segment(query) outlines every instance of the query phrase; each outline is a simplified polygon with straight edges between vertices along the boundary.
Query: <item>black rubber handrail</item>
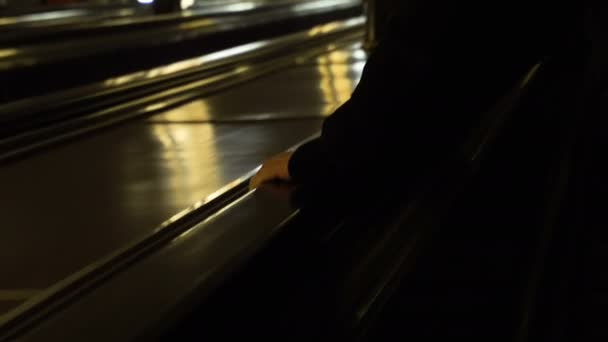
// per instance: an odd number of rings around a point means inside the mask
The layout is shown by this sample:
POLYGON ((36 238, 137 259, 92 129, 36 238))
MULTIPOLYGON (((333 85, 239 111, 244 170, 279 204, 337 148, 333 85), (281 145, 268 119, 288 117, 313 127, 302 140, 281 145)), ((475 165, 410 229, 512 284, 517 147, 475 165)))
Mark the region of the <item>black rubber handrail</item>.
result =
MULTIPOLYGON (((38 301, 12 315, 2 331, 2 340, 23 334, 24 340, 41 341, 56 338, 64 340, 94 336, 101 339, 128 340, 157 325, 165 327, 181 316, 174 313, 196 305, 225 281, 248 260, 261 250, 298 215, 298 208, 293 206, 286 197, 262 189, 240 197, 198 224, 190 224, 165 235, 147 248, 127 249, 143 251, 130 258, 118 254, 107 261, 105 265, 95 267, 91 274, 77 275, 70 283, 59 286, 39 297, 38 301), (147 296, 133 291, 143 291, 147 296), (174 320, 168 319, 168 313, 174 320)), ((363 336, 369 326, 373 324, 374 317, 391 295, 426 236, 437 223, 434 218, 438 217, 463 188, 476 169, 462 160, 461 154, 437 175, 420 194, 397 205, 402 207, 387 218, 387 206, 380 207, 380 221, 374 228, 375 238, 366 242, 371 244, 344 274, 344 296, 336 324, 346 329, 339 332, 354 338, 363 336), (354 277, 357 281, 352 282, 346 280, 354 277)), ((487 116, 495 119, 490 121, 504 123, 504 115, 511 112, 525 91, 523 87, 506 97, 508 104, 502 103, 487 116)), ((475 161, 487 154, 488 137, 496 136, 501 125, 493 125, 472 139, 486 144, 481 153, 470 154, 475 161)), ((331 234, 329 244, 347 240, 353 231, 343 224, 336 233, 331 234)), ((530 72, 535 75, 538 68, 530 72)))
MULTIPOLYGON (((178 213, 160 225, 150 233, 135 240, 114 252, 85 267, 47 289, 12 311, 0 318, 0 341, 13 341, 16 337, 28 332, 49 317, 64 309, 73 302, 93 291, 109 279, 119 274, 139 261, 146 258, 161 248, 178 240, 190 241, 193 232, 206 234, 209 226, 224 230, 224 224, 216 222, 223 219, 238 224, 243 221, 243 215, 237 215, 236 220, 231 214, 235 208, 246 208, 247 213, 258 215, 263 222, 270 218, 270 222, 260 226, 268 240, 281 230, 281 226, 287 223, 298 211, 286 201, 277 204, 276 198, 256 194, 248 189, 249 182, 259 167, 232 181, 205 198, 178 213), (262 198, 264 208, 260 210, 259 206, 251 203, 259 203, 262 198), (275 212, 271 215, 266 215, 270 210, 275 212)), ((223 262, 231 262, 237 255, 243 262, 267 241, 258 239, 255 235, 251 237, 256 243, 247 250, 235 249, 228 255, 221 250, 210 251, 216 254, 207 260, 214 263, 224 258, 223 262)), ((227 277, 238 265, 234 264, 230 267, 213 269, 219 278, 227 277)), ((316 136, 312 136, 287 149, 292 151, 316 136)), ((239 238, 241 234, 237 231, 233 238, 239 238)), ((90 341, 92 335, 83 335, 90 341)), ((103 341, 103 334, 96 337, 103 341)), ((72 331, 63 331, 69 335, 72 331)), ((230 242, 224 238, 224 242, 230 242)))
POLYGON ((190 230, 194 229, 202 222, 212 221, 215 215, 219 215, 225 208, 244 196, 248 191, 248 181, 254 173, 253 171, 230 183, 221 189, 166 221, 147 236, 141 238, 129 244, 115 252, 82 269, 31 299, 21 306, 0 318, 0 341, 9 341, 62 308, 72 301, 97 287, 109 277, 120 272, 125 268, 149 254, 160 246, 164 245, 190 230))
MULTIPOLYGON (((481 130, 475 131, 470 140, 472 148, 466 158, 459 154, 425 179, 425 185, 417 192, 404 197, 397 194, 382 198, 365 198, 366 194, 361 194, 357 208, 342 208, 343 213, 327 215, 328 208, 336 208, 340 197, 326 194, 308 199, 313 203, 299 202, 305 206, 284 227, 287 232, 299 231, 296 236, 278 243, 289 244, 285 247, 274 245, 274 250, 266 253, 265 262, 255 261, 245 271, 246 276, 238 276, 227 285, 228 290, 220 290, 213 299, 198 305, 189 302, 181 304, 181 309, 188 312, 187 319, 170 330, 163 341, 193 335, 201 339, 228 339, 242 337, 246 334, 256 335, 247 329, 255 326, 263 339, 271 336, 277 340, 317 340, 322 337, 300 330, 322 326, 323 340, 351 340, 364 339, 369 328, 374 325, 376 316, 388 301, 407 271, 414 264, 418 253, 424 247, 453 202, 464 191, 477 170, 476 163, 485 158, 494 139, 504 127, 505 118, 514 111, 527 89, 527 77, 491 111, 486 116, 481 130), (311 207, 321 207, 316 217, 310 218, 311 207), (308 306, 305 302, 314 301, 323 297, 317 305, 308 306), (327 270, 309 271, 313 267, 321 267, 327 270), (306 265, 306 259, 312 259, 313 266, 306 265), (326 284, 320 289, 313 286, 318 283, 326 284), (244 325, 243 332, 238 332, 240 324, 244 325), (238 309, 230 308, 238 302, 238 309), (280 328, 279 334, 271 331, 280 328), (191 306, 198 306, 193 312, 191 306), (293 266, 280 266, 293 263, 293 266)), ((539 67, 535 67, 529 74, 534 76, 539 67)))
POLYGON ((580 177, 577 163, 580 159, 578 148, 581 140, 583 123, 589 107, 588 98, 590 73, 588 58, 581 50, 572 49, 575 53, 557 58, 551 67, 555 71, 559 70, 551 81, 553 87, 550 92, 554 97, 546 110, 546 117, 550 117, 557 129, 546 133, 544 139, 555 148, 555 154, 547 171, 547 178, 552 180, 546 187, 546 202, 541 218, 543 228, 538 235, 539 244, 529 270, 529 278, 526 289, 525 298, 521 306, 522 318, 519 323, 517 342, 542 340, 556 340, 567 329, 565 307, 567 306, 571 272, 575 266, 576 232, 580 227, 573 223, 577 220, 576 206, 580 205, 578 196, 580 177))

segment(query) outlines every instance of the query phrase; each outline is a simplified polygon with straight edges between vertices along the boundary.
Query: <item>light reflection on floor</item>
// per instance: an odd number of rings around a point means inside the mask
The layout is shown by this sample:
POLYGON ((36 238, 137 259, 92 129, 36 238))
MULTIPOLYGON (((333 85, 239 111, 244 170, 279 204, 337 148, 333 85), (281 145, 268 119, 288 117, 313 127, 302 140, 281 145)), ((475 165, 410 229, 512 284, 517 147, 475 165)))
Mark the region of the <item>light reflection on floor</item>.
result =
POLYGON ((349 97, 360 77, 363 64, 360 51, 355 48, 335 52, 305 62, 289 70, 264 77, 220 93, 188 103, 161 114, 103 131, 3 167, 0 171, 0 204, 4 208, 2 237, 0 241, 0 267, 4 275, 0 280, 0 289, 15 289, 26 288, 43 289, 102 256, 151 231, 164 221, 196 202, 204 199, 224 185, 256 167, 265 159, 317 133, 324 118, 349 97))

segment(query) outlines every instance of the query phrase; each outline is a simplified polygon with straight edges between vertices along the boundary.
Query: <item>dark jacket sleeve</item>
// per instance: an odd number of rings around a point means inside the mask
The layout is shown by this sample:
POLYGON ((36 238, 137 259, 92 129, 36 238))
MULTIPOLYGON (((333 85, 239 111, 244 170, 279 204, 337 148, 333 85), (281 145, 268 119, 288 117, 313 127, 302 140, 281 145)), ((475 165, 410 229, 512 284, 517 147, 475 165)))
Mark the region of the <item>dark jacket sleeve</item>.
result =
POLYGON ((565 27, 563 12, 549 14, 541 1, 532 6, 533 1, 509 1, 509 6, 501 6, 493 1, 420 0, 411 2, 392 21, 389 31, 366 63, 362 77, 351 98, 324 122, 321 136, 296 150, 289 164, 290 174, 296 182, 312 182, 323 178, 351 182, 365 182, 406 178, 416 173, 423 173, 461 145, 473 124, 532 66, 559 43, 558 27, 565 27))

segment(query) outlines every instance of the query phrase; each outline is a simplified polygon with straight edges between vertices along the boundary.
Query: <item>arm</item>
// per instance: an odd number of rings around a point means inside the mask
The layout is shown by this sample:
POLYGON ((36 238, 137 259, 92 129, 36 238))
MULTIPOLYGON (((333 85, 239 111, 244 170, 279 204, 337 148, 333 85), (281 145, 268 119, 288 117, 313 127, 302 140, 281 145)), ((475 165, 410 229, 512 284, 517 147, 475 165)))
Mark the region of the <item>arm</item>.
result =
MULTIPOLYGON (((295 181, 309 183, 325 178, 358 184, 361 180, 402 178, 417 173, 422 173, 460 146, 472 125, 528 68, 539 60, 554 44, 548 37, 558 36, 555 25, 547 20, 540 2, 533 7, 522 1, 512 0, 507 8, 502 8, 493 2, 471 1, 465 3, 448 0, 422 0, 405 9, 392 22, 387 36, 368 60, 360 82, 350 99, 325 121, 320 138, 302 146, 289 158, 288 173, 295 181)), ((564 24, 555 15, 552 22, 564 24)))

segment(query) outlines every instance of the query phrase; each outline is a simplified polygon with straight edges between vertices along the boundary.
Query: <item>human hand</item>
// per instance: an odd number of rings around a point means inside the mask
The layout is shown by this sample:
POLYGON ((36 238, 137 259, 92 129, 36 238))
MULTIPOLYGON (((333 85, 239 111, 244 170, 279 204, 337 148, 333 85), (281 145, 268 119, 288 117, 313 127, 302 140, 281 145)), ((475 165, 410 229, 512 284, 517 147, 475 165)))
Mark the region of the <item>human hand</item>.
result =
POLYGON ((252 190, 256 188, 262 183, 274 180, 280 180, 287 181, 291 180, 288 169, 288 165, 292 154, 292 152, 284 152, 276 155, 265 161, 260 169, 257 173, 251 180, 249 184, 249 189, 252 190))

